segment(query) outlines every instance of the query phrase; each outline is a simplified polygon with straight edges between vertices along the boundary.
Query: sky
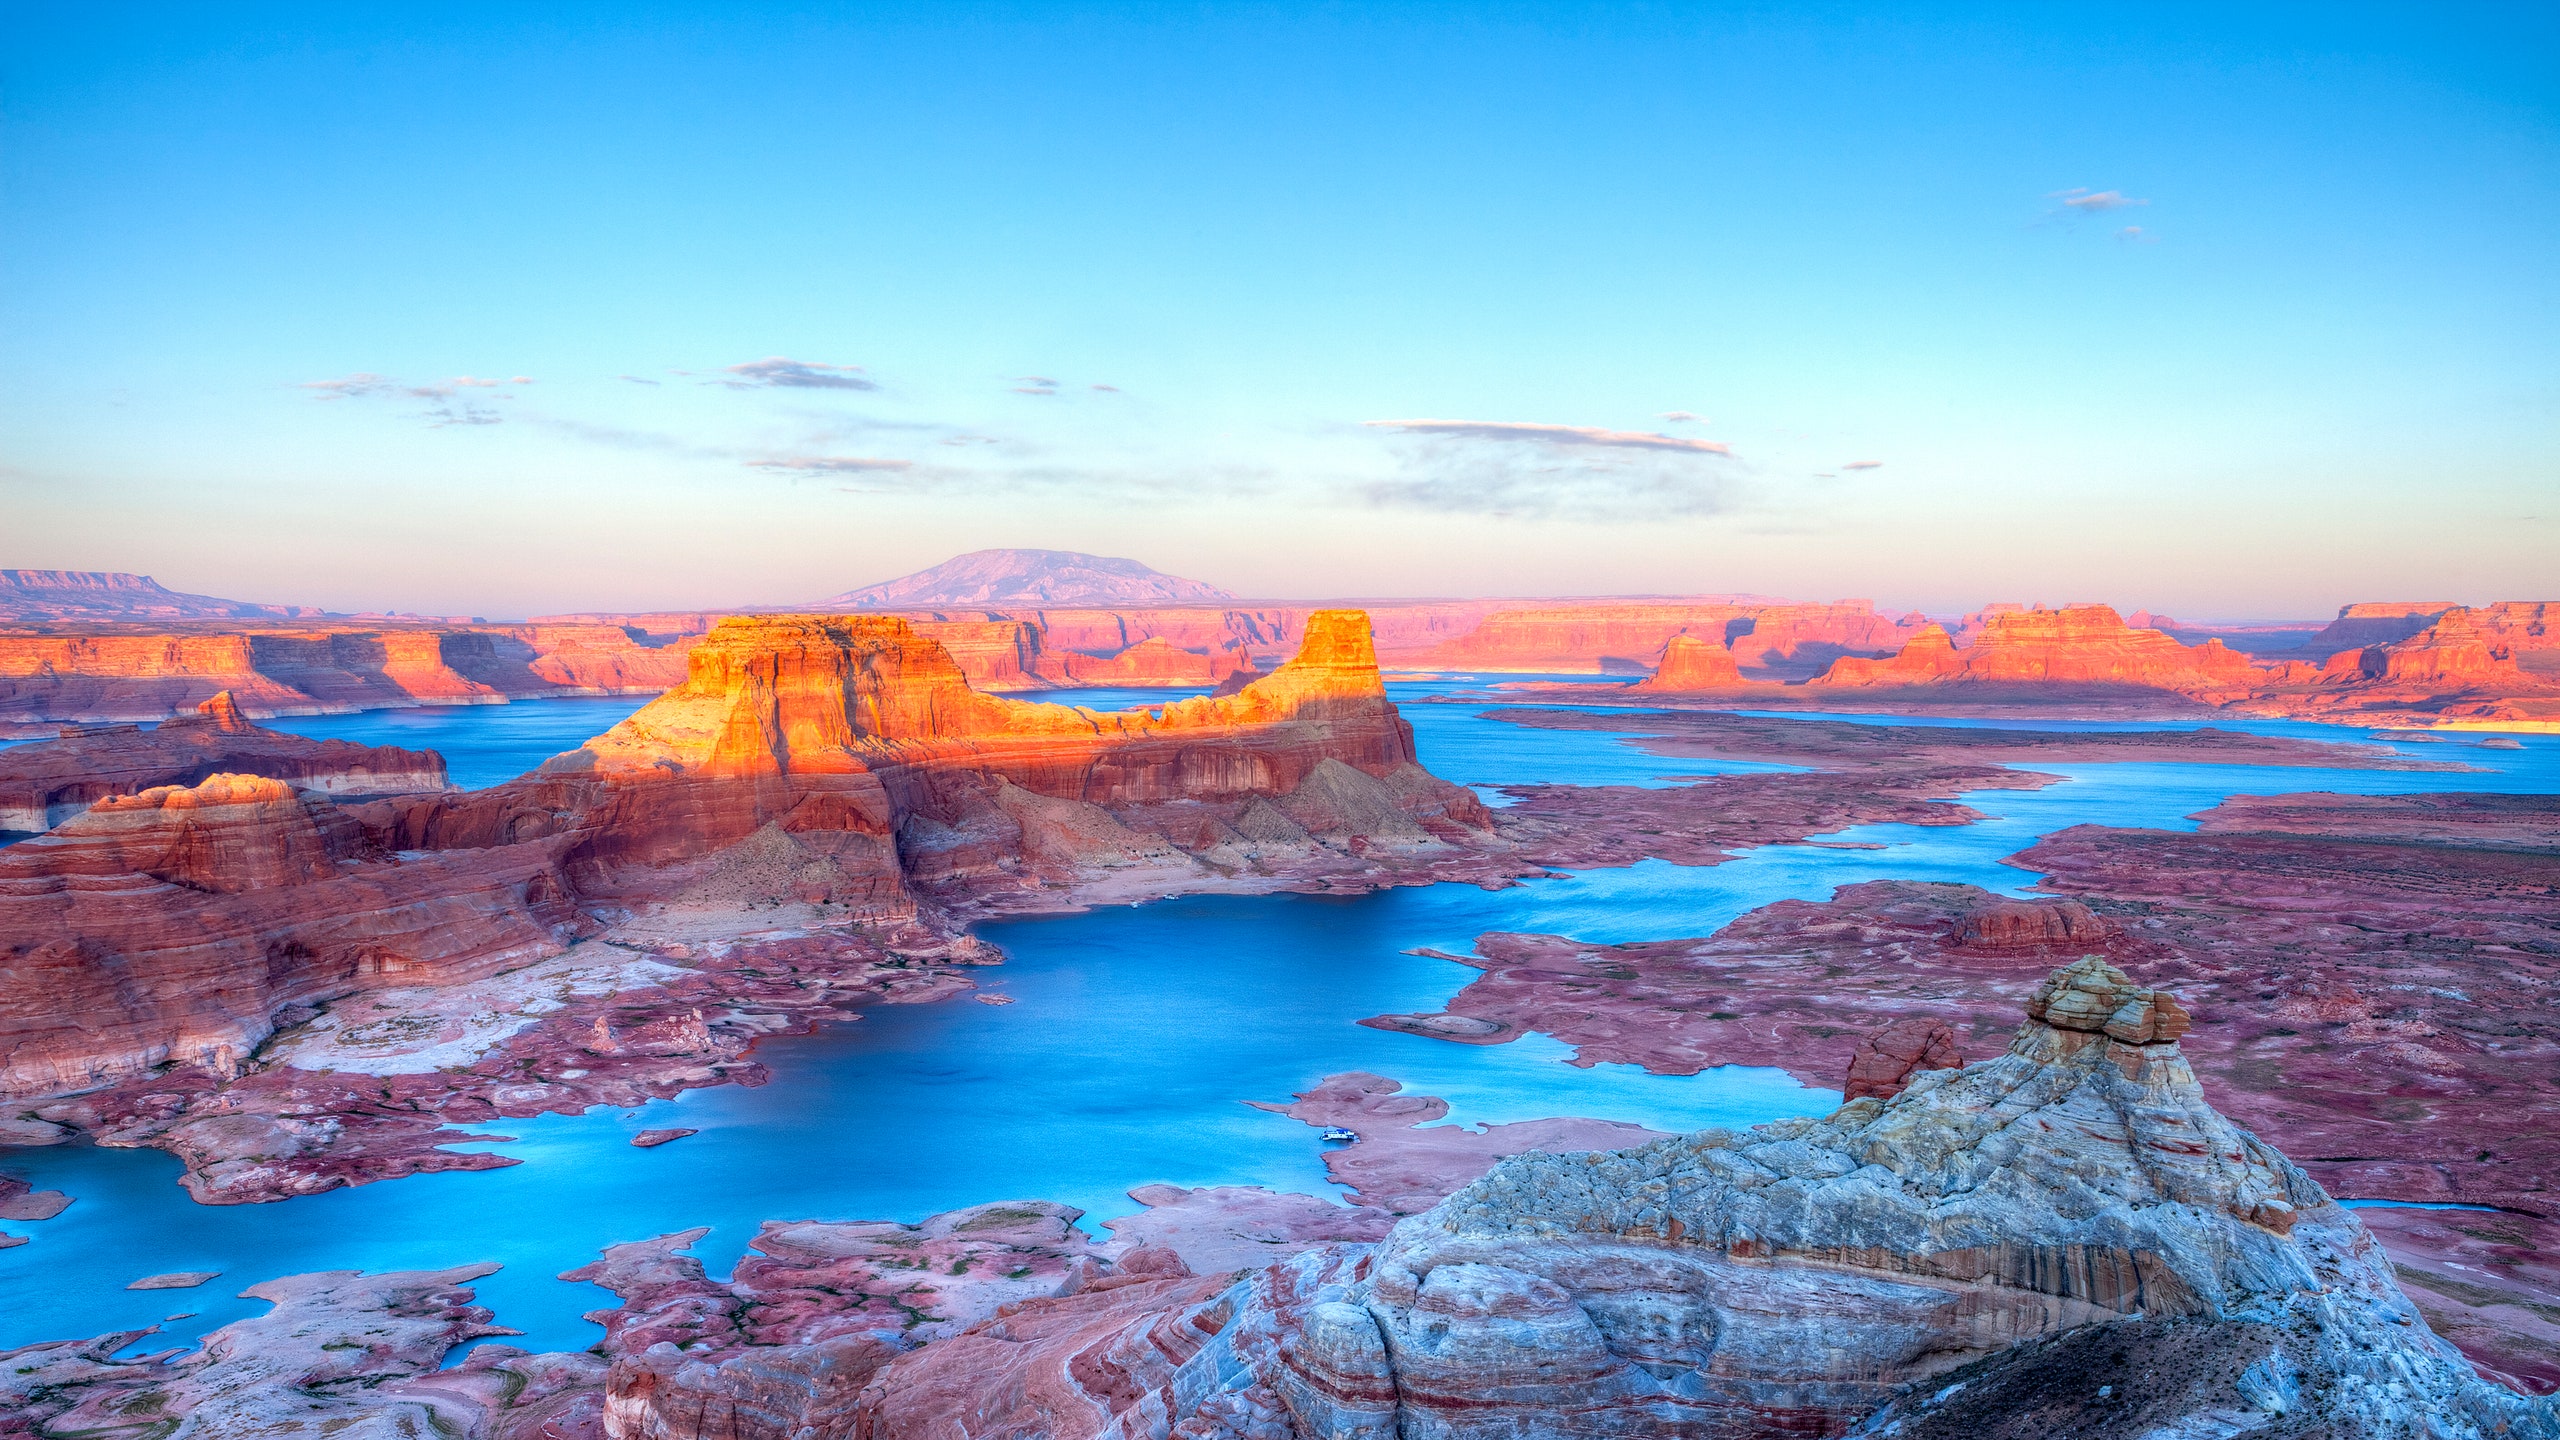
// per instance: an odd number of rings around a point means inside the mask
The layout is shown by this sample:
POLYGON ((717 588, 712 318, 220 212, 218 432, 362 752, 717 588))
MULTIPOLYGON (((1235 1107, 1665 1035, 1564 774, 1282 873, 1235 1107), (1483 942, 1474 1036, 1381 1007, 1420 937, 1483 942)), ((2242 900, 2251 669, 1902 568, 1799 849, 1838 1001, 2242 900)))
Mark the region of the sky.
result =
POLYGON ((1097 551, 1263 597, 1755 593, 1957 611, 1992 601, 2103 601, 2196 619, 2315 617, 2353 599, 2560 599, 2560 10, 2546 5, 1204 6, 90 5, 0 6, 0 566, 141 571, 174 588, 262 601, 490 617, 806 601, 995 545, 1097 551))

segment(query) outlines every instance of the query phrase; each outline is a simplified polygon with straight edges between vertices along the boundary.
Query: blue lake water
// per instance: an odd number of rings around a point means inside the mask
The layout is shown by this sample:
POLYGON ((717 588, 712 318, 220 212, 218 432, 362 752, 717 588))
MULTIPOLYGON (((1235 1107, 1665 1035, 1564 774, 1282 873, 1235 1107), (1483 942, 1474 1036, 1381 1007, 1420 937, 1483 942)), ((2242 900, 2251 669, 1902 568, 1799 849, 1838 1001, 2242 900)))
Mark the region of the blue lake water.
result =
POLYGON ((494 705, 424 707, 314 716, 282 717, 259 722, 269 728, 318 739, 341 739, 363 744, 435 750, 444 756, 452 782, 466 789, 484 788, 514 778, 613 726, 648 702, 649 696, 568 697, 494 705))
MULTIPOLYGON (((1957 880, 2018 894, 2037 877, 2002 862, 2043 834, 2078 823, 2189 828, 2189 816, 2235 793, 2560 789, 2560 737, 2533 737, 2511 752, 2460 742, 2407 748, 2485 767, 2476 775, 2153 763, 2040 767, 2069 778, 2040 792, 1988 791, 1965 797, 1989 818, 1969 827, 1864 826, 1827 838, 1883 848, 1767 847, 1715 868, 1648 862, 1492 891, 1445 885, 1353 897, 1198 898, 986 927, 1010 959, 979 978, 1019 1003, 876 1007, 860 1021, 760 1045, 773 1084, 698 1091, 640 1108, 481 1127, 517 1139, 477 1143, 527 1162, 501 1171, 415 1177, 271 1205, 203 1208, 185 1198, 168 1155, 78 1147, 0 1152, 10 1170, 79 1198, 56 1220, 7 1226, 33 1243, 0 1253, 0 1346, 142 1326, 172 1312, 197 1312, 165 1332, 182 1340, 262 1307, 235 1297, 242 1284, 299 1270, 505 1264, 479 1291, 536 1348, 579 1348, 600 1333, 578 1317, 611 1297, 551 1278, 610 1243, 708 1224, 700 1255, 722 1274, 764 1218, 905 1219, 964 1204, 1021 1196, 1065 1200, 1104 1218, 1133 1211, 1127 1189, 1155 1181, 1327 1192, 1315 1130, 1241 1102, 1284 1099, 1329 1072, 1369 1069, 1449 1100, 1464 1124, 1583 1114, 1679 1130, 1826 1111, 1838 1098, 1774 1071, 1732 1067, 1691 1078, 1561 1064, 1567 1048, 1541 1035, 1497 1047, 1462 1046, 1355 1025, 1363 1015, 1435 1008, 1474 974, 1463 965, 1402 953, 1418 945, 1463 952, 1486 930, 1546 931, 1606 942, 1705 934, 1756 906, 1878 877, 1957 880), (170 1270, 221 1270, 222 1278, 196 1291, 127 1293, 130 1279, 170 1270), (675 1124, 703 1133, 651 1151, 626 1143, 638 1129, 675 1124)), ((1778 768, 1650 756, 1613 733, 1533 730, 1487 718, 1482 706, 1410 705, 1424 763, 1462 784, 1671 784, 1674 776, 1778 768)), ((282 722, 302 733, 437 748, 467 784, 507 778, 607 727, 639 702, 617 698, 312 717, 282 722)), ((2364 732, 2255 721, 2222 728, 2360 739, 2364 732)), ((1179 691, 1058 696, 1085 705, 1172 699, 1179 691)), ((1399 699, 1438 687, 1398 681, 1399 699)))

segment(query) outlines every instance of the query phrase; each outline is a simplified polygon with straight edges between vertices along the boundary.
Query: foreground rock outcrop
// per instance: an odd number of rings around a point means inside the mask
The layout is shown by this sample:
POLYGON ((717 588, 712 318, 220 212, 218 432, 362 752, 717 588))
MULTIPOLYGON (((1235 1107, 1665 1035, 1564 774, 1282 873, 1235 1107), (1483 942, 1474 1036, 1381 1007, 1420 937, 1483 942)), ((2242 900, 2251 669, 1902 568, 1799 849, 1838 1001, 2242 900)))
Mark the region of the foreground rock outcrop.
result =
POLYGON ((444 760, 433 752, 315 740, 254 726, 244 717, 228 691, 209 698, 193 712, 145 730, 133 725, 69 728, 56 739, 0 748, 0 831, 43 831, 103 799, 168 785, 192 786, 217 773, 253 774, 336 796, 359 796, 442 790, 448 785, 444 760))
POLYGON ((1240 1275, 1204 1274, 1162 1246, 1086 1240, 1069 1208, 1026 1201, 979 1206, 913 1224, 768 1223, 731 1280, 713 1280, 684 1249, 700 1231, 615 1247, 578 1273, 621 1297, 595 1354, 539 1355, 488 1345, 451 1370, 434 1366, 450 1346, 503 1332, 461 1286, 484 1269, 385 1276, 309 1275, 257 1287, 278 1310, 219 1330, 200 1351, 115 1359, 139 1334, 24 1348, 0 1356, 0 1413, 37 1435, 94 1431, 118 1416, 164 1416, 174 1440, 242 1432, 590 1440, 954 1440, 971 1435, 1083 1440, 1403 1440, 1407 1437, 1673 1436, 1715 1440, 1816 1436, 2270 1436, 2545 1440, 2560 1433, 2552 1405, 2482 1380, 2419 1316, 2365 1227, 2281 1154, 2213 1110, 2179 1047, 2190 1018, 2177 1000, 2092 957, 2046 976, 2005 1056, 1921 1073, 1898 1096, 1852 1100, 1832 1115, 1593 1152, 1519 1154, 1376 1242, 1323 1245, 1240 1275))
MULTIPOLYGON (((2092 958, 2051 974, 2006 1056, 1918 1075, 1898 1097, 1856 1099, 1828 1118, 1680 1137, 1620 1151, 1518 1156, 1370 1247, 1332 1247, 1248 1275, 1222 1295, 1196 1283, 1132 1277, 1113 1290, 1034 1300, 879 1367, 850 1409, 846 1432, 877 1437, 1034 1433, 1052 1437, 1793 1436, 1860 1433, 2029 1434, 2020 1419, 2054 1418, 2057 1388, 2095 1362, 2110 1378, 2080 1383, 2064 1429, 2073 1435, 2546 1436, 2559 1433, 2550 1405, 2485 1382, 2419 1319, 2370 1234, 2284 1157, 2212 1110, 2177 1045, 2188 1018, 2175 1000, 2092 958), (2177 1367, 2127 1363, 2133 1354, 2189 1357, 2177 1367)), ((625 1381, 607 1401, 615 1436, 711 1434, 658 1405, 653 1388, 625 1381)), ((753 1361, 759 1372, 806 1367, 785 1351, 753 1361)), ((744 1356, 695 1374, 698 1389, 744 1356)), ((806 1412, 756 1432, 784 1435, 806 1412)))

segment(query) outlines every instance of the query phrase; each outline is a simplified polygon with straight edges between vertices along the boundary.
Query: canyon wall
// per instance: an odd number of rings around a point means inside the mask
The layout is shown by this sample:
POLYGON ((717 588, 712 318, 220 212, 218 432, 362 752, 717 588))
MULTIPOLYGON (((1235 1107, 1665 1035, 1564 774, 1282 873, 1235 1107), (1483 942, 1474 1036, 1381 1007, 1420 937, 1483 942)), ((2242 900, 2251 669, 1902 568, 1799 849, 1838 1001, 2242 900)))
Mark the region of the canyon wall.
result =
POLYGON ((620 627, 599 625, 397 626, 341 623, 306 626, 157 630, 128 626, 32 625, 0 630, 0 723, 52 721, 148 721, 180 714, 226 690, 245 714, 265 716, 448 704, 488 703, 563 695, 658 692, 682 677, 685 640, 652 647, 620 627))
POLYGON ((1277 888, 1295 875, 1376 872, 1376 858, 1404 854, 1418 867, 1494 845, 1482 803, 1415 765, 1411 729, 1387 700, 1361 614, 1311 613, 1296 657, 1230 694, 1115 714, 980 694, 944 648, 896 617, 761 616, 723 621, 690 650, 686 680, 586 746, 493 789, 341 804, 277 781, 227 774, 110 799, 0 854, 1 1093, 45 1092, 139 1074, 172 1061, 220 1073, 270 1033, 276 1011, 385 983, 442 984, 548 956, 598 927, 599 906, 639 908, 702 898, 823 905, 833 919, 945 934, 971 905, 1055 906, 1072 887, 1127 879, 1131 899, 1188 887, 1277 888))
POLYGON ((226 691, 187 714, 146 730, 132 724, 66 728, 57 739, 0 748, 0 831, 42 831, 85 810, 101 799, 163 786, 191 786, 219 773, 252 774, 335 795, 373 795, 446 789, 444 760, 434 752, 314 740, 259 728, 248 722, 226 691))
POLYGON ((1839 655, 1890 653, 1913 632, 1893 617, 1878 614, 1869 601, 1845 601, 1827 605, 1778 602, 1580 604, 1506 609, 1487 615, 1475 629, 1415 657, 1415 663, 1465 670, 1578 672, 1653 669, 1673 636, 1692 635, 1708 644, 1727 646, 1745 669, 1760 672, 1758 678, 1801 678, 1839 655))
POLYGON ((2093 605, 2059 609, 2003 609, 1983 613, 1969 644, 1959 648, 1944 627, 1929 625, 1892 656, 1876 659, 1843 656, 1809 684, 1816 689, 1877 691, 1949 689, 2059 693, 2141 690, 2170 692, 2202 700, 2220 701, 2248 694, 2265 674, 2249 658, 2214 641, 2189 647, 2157 631, 2132 629, 2110 607, 2093 605))
POLYGON ((1654 673, 1638 683, 1635 688, 1644 691, 1692 692, 1734 689, 1745 685, 1733 652, 1725 646, 1704 641, 1693 635, 1679 634, 1669 639, 1654 673))

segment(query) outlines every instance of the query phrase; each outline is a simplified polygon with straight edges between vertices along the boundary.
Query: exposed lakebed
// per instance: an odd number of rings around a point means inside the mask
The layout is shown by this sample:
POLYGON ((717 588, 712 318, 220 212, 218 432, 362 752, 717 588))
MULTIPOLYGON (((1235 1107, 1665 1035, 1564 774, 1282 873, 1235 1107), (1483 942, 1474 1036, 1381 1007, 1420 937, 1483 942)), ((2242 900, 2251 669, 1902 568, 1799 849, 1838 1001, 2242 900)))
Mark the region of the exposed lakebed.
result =
MULTIPOLYGON (((2517 751, 2453 743, 2408 748, 2480 770, 2428 772, 2136 763, 2037 767, 2069 778, 2042 791, 1986 791, 1963 798, 1991 818, 1969 827, 1866 826, 1706 868, 1648 862, 1490 891, 1448 885, 1350 897, 1201 898, 992 925, 983 930, 1010 958, 977 978, 1018 1003, 877 1006, 860 1021, 758 1046, 773 1084, 700 1090, 641 1108, 482 1127, 517 1139, 481 1143, 527 1162, 502 1171, 424 1175, 263 1206, 198 1207, 176 1186, 177 1161, 161 1152, 65 1148, 7 1153, 7 1168, 78 1198, 59 1218, 17 1226, 33 1243, 0 1254, 0 1346, 138 1327, 176 1310, 199 1312, 165 1332, 182 1341, 263 1305, 233 1298, 244 1284, 299 1270, 437 1267, 493 1259, 507 1267, 478 1286, 482 1298, 535 1349, 583 1347, 597 1332, 576 1317, 611 1297, 553 1279, 609 1243, 709 1224, 700 1254, 721 1272, 765 1218, 905 1218, 983 1200, 1037 1196, 1085 1206, 1098 1219, 1132 1211, 1131 1186, 1238 1184, 1327 1194, 1316 1131, 1242 1102, 1284 1099, 1330 1072, 1368 1069, 1448 1100, 1459 1123, 1585 1115, 1678 1130, 1821 1112, 1837 1099, 1774 1070, 1727 1068, 1685 1078, 1561 1064, 1566 1047, 1539 1035, 1505 1046, 1462 1046, 1355 1025, 1368 1014, 1435 1010, 1475 972, 1407 949, 1466 950, 1486 930, 1558 932, 1600 942, 1705 934, 1757 906, 1874 878, 1954 880, 2018 894, 2036 877, 2000 862, 2044 834, 2079 823, 2191 829, 2186 817, 2233 794, 2326 790, 2360 793, 2560 789, 2560 742, 2536 738, 2517 751), (224 1273, 198 1291, 129 1293, 129 1280, 181 1269, 224 1273), (661 1149, 632 1148, 631 1134, 669 1125, 702 1132, 661 1149)), ((1621 733, 1531 730, 1483 718, 1480 706, 1411 705, 1424 763, 1466 784, 1675 784, 1680 776, 1788 769, 1652 755, 1622 740, 1646 732, 1642 713, 1624 711, 1621 733)), ((574 700, 293 719, 280 729, 444 751, 461 784, 492 784, 604 728, 640 702, 574 700)), ((2350 740, 2364 733, 2274 721, 2263 732, 2350 740)), ((1065 696, 1102 705, 1162 701, 1166 691, 1065 696)), ((1400 700, 1444 687, 1398 684, 1400 700)))

